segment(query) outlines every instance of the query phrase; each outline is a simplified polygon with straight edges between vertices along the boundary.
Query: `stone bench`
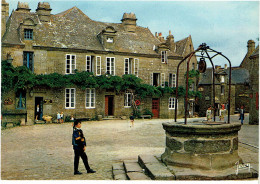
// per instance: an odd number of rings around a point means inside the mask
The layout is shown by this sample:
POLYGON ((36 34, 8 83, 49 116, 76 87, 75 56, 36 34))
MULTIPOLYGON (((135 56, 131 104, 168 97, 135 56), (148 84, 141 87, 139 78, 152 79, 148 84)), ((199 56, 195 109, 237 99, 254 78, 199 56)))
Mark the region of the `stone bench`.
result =
POLYGON ((141 117, 142 119, 147 118, 151 119, 151 115, 141 115, 141 117))

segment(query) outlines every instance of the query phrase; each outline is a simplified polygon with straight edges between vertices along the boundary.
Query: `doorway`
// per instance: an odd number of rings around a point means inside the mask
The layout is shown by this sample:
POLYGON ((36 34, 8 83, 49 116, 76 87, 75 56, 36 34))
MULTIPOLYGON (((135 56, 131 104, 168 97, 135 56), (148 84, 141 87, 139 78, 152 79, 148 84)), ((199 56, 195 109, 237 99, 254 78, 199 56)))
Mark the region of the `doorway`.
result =
POLYGON ((42 120, 43 114, 43 97, 35 97, 35 120, 37 115, 37 120, 42 120))
POLYGON ((152 101, 152 108, 153 118, 159 118, 159 113, 160 107, 159 102, 160 102, 159 98, 153 98, 152 101))
POLYGON ((106 96, 105 97, 105 116, 113 116, 114 114, 114 96, 108 95, 106 96))

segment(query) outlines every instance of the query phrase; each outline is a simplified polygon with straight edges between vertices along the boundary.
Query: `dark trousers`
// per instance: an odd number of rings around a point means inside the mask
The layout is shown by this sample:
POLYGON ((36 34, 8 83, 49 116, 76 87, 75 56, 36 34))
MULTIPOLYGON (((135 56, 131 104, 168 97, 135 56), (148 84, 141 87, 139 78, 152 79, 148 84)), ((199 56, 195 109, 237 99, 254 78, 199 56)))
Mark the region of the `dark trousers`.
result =
POLYGON ((79 161, 79 157, 81 157, 81 160, 82 158, 84 164, 87 171, 91 169, 90 168, 88 162, 88 158, 86 154, 83 150, 84 149, 74 149, 74 172, 77 172, 78 171, 79 161))

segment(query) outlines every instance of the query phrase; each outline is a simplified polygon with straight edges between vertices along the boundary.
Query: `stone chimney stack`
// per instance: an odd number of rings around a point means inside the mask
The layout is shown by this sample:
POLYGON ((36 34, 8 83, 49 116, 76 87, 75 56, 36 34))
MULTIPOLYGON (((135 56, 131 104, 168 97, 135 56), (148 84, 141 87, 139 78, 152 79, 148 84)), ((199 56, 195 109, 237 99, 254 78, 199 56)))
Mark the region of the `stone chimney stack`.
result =
POLYGON ((226 65, 225 63, 224 69, 228 69, 227 63, 226 65))
POLYGON ((126 31, 131 32, 135 32, 136 28, 136 24, 137 26, 136 21, 137 21, 136 17, 134 13, 124 13, 122 20, 121 18, 122 24, 124 27, 126 31))
POLYGON ((248 50, 248 54, 250 54, 251 55, 255 49, 255 42, 253 40, 249 40, 247 43, 248 50))
POLYGON ((170 30, 169 29, 169 34, 166 39, 166 43, 168 47, 172 50, 176 49, 175 48, 174 40, 174 36, 172 35, 170 30))
POLYGON ((219 65, 215 65, 215 71, 216 73, 220 72, 221 66, 219 65))
POLYGON ((8 2, 7 4, 5 0, 2 0, 2 4, 1 11, 2 9, 1 24, 1 36, 2 38, 6 30, 6 23, 8 19, 9 15, 9 4, 8 2))
POLYGON ((158 38, 161 42, 165 42, 164 36, 163 38, 161 31, 158 36, 158 38))
POLYGON ((28 3, 26 3, 18 2, 17 8, 16 11, 27 13, 29 13, 31 9, 29 7, 28 3))
POLYGON ((50 6, 48 2, 42 2, 44 3, 39 2, 38 4, 38 8, 36 9, 36 13, 37 13, 41 22, 49 22, 50 20, 51 11, 52 9, 51 10, 50 6))

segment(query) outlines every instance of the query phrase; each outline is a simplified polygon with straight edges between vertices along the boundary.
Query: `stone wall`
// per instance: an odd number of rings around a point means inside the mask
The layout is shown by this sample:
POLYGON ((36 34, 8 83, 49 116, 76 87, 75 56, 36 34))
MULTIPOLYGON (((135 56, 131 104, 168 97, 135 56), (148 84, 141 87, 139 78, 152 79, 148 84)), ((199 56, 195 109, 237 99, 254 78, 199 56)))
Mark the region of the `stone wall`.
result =
POLYGON ((176 166, 201 169, 212 170, 221 170, 226 168, 233 167, 237 161, 241 161, 238 155, 238 132, 242 126, 239 123, 235 124, 212 125, 194 124, 182 125, 184 124, 167 123, 163 123, 163 127, 166 132, 166 146, 165 151, 162 155, 162 161, 168 165, 172 165, 176 166))

